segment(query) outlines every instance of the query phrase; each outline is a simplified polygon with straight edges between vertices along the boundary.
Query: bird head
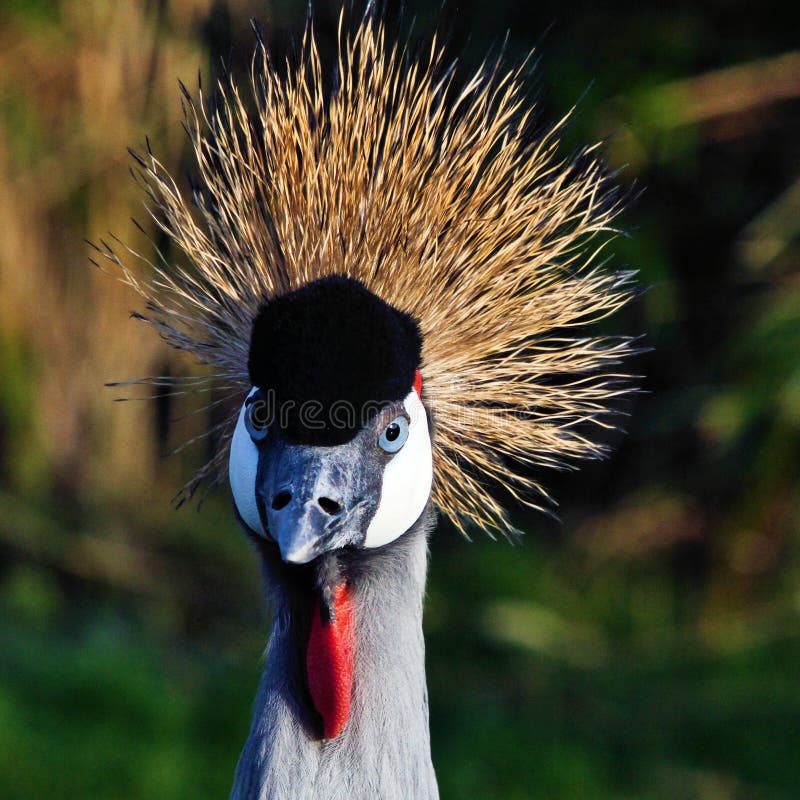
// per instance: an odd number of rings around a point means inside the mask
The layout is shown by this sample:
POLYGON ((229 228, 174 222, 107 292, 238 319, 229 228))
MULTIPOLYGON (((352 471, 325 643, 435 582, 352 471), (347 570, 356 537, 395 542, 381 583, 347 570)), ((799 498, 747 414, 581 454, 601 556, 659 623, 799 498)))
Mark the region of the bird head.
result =
POLYGON ((429 500, 434 472, 428 415, 422 400, 421 337, 414 319, 380 299, 359 281, 339 275, 319 279, 263 305, 252 326, 249 359, 250 379, 253 385, 242 404, 231 443, 229 477, 237 512, 250 531, 276 544, 285 563, 306 564, 321 555, 347 547, 378 548, 396 540, 420 518, 429 500))
POLYGON ((330 738, 346 720, 352 671, 347 591, 359 589, 336 564, 389 562, 415 541, 409 534, 430 503, 464 533, 469 526, 511 535, 515 531, 503 498, 548 511, 554 503, 538 479, 539 471, 605 455, 615 402, 631 390, 618 362, 636 350, 632 338, 590 334, 583 329, 608 317, 636 295, 632 273, 609 271, 603 257, 624 203, 594 146, 562 160, 559 140, 567 117, 553 127, 541 126, 528 102, 525 62, 510 68, 491 58, 463 80, 438 38, 421 48, 394 37, 375 3, 349 33, 342 23, 333 75, 326 70, 310 23, 296 58, 279 70, 259 37, 251 72, 251 102, 230 75, 219 83, 214 98, 184 92, 186 125, 197 171, 186 193, 152 152, 134 153, 134 174, 145 189, 151 215, 173 246, 175 264, 161 254, 135 271, 125 262, 143 259, 133 247, 121 254, 103 240, 97 250, 146 301, 142 318, 174 347, 209 367, 209 375, 151 379, 158 387, 179 386, 188 391, 222 387, 236 392, 230 416, 214 427, 215 454, 186 484, 181 498, 190 498, 203 482, 219 482, 226 460, 238 516, 274 566, 325 602, 315 607, 307 641, 307 684, 330 738), (436 441, 430 439, 430 409, 436 415, 436 441), (372 558, 371 547, 391 558, 372 558), (346 665, 335 674, 326 665, 346 665))

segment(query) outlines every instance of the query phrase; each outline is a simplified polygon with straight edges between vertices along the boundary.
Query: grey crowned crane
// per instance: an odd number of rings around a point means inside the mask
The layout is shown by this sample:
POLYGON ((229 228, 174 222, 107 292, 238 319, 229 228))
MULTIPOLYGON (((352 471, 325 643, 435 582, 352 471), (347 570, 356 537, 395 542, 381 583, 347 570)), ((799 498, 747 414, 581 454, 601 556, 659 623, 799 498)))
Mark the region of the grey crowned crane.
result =
POLYGON ((532 508, 546 507, 550 499, 534 476, 537 469, 604 452, 592 437, 593 427, 608 426, 609 401, 627 390, 614 365, 632 349, 630 340, 572 333, 624 305, 633 292, 630 273, 608 273, 599 261, 621 203, 592 147, 565 161, 557 155, 561 124, 534 132, 520 68, 487 63, 457 87, 439 42, 415 51, 388 34, 383 18, 371 8, 349 33, 341 26, 335 80, 326 79, 311 24, 295 61, 279 73, 259 36, 252 69, 252 98, 245 103, 231 77, 219 82, 214 101, 184 91, 186 120, 197 170, 190 193, 182 191, 149 148, 134 164, 154 219, 174 245, 177 257, 134 270, 135 250, 99 248, 146 301, 145 319, 171 344, 211 367, 209 377, 189 379, 189 389, 221 384, 235 392, 237 406, 218 434, 218 453, 184 488, 189 497, 204 480, 219 481, 227 470, 238 521, 260 554, 274 617, 252 723, 236 772, 232 798, 429 800, 439 796, 430 753, 422 623, 428 540, 437 510, 459 527, 513 533, 496 487, 532 508))

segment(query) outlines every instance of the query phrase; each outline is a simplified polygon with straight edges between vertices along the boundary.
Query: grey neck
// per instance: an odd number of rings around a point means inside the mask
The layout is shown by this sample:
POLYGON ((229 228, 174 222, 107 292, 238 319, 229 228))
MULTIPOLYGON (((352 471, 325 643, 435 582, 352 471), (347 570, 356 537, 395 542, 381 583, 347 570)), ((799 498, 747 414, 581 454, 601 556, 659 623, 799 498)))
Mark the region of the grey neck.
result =
POLYGON ((427 566, 427 536, 434 515, 428 510, 414 527, 388 547, 357 553, 347 565, 355 615, 355 656, 351 714, 344 731, 334 740, 318 741, 309 735, 306 708, 296 683, 297 632, 294 625, 290 592, 271 579, 267 566, 268 586, 273 596, 273 624, 249 736, 239 761, 230 800, 437 800, 438 792, 430 754, 427 691, 425 677, 422 608, 427 566))

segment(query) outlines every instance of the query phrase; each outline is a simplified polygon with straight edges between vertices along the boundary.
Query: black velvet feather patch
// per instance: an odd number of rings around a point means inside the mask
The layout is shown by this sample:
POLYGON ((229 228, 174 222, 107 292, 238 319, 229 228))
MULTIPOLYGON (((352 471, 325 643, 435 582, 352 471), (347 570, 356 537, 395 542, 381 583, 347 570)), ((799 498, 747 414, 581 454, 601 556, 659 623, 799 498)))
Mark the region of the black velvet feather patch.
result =
POLYGON ((295 441, 325 445, 340 444, 348 440, 387 403, 402 399, 411 391, 421 359, 422 337, 416 321, 409 315, 396 309, 372 293, 359 281, 344 276, 336 275, 317 280, 263 305, 253 323, 248 364, 251 383, 262 390, 270 407, 269 414, 287 437, 295 441))

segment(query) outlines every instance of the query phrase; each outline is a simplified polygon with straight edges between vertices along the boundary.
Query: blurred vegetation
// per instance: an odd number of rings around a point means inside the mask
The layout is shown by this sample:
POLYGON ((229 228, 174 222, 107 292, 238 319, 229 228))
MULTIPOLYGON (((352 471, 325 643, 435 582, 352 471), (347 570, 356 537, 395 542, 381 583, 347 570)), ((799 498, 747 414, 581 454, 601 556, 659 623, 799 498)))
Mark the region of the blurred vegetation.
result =
MULTIPOLYGON (((518 57, 538 42, 541 61, 533 82, 545 120, 578 104, 568 146, 605 138, 608 160, 625 186, 646 187, 625 218, 631 237, 618 241, 614 261, 637 268, 650 291, 612 325, 621 332, 645 333, 652 350, 635 365, 648 392, 633 403, 613 460, 547 479, 562 504, 562 523, 519 515, 528 534, 520 547, 478 538, 468 545, 443 525, 434 539, 427 618, 434 755, 444 798, 789 800, 800 796, 800 56, 797 38, 800 10, 773 3, 716 2, 647 8, 635 3, 471 3, 446 10, 453 45, 471 65, 509 29, 508 55, 518 57)), ((138 302, 122 287, 88 265, 84 240, 113 234, 137 242, 131 214, 144 223, 140 196, 127 174, 127 148, 149 136, 161 158, 181 175, 186 157, 176 79, 195 86, 198 67, 208 77, 220 60, 244 68, 253 47, 247 18, 256 14, 278 46, 303 22, 304 2, 165 0, 112 3, 95 0, 5 0, 0 6, 0 784, 1 798, 225 798, 248 724, 266 630, 256 559, 236 529, 224 491, 211 497, 201 513, 170 511, 169 499, 202 451, 161 456, 205 427, 181 398, 114 404, 104 381, 192 369, 126 315, 138 302)), ((433 28, 440 4, 409 2, 419 32, 433 28)), ((316 3, 320 28, 332 36, 335 3, 316 3)))

